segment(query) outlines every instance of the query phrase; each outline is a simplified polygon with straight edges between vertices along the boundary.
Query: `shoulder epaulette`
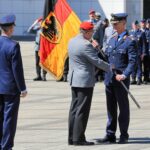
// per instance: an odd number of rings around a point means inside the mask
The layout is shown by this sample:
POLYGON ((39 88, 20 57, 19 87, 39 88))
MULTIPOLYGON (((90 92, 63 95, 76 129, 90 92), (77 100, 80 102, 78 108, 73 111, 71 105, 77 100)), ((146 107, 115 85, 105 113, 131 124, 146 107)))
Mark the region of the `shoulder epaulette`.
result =
POLYGON ((115 30, 112 34, 112 37, 117 36, 117 32, 115 30))
POLYGON ((114 32, 111 37, 112 38, 117 38, 117 32, 114 32))

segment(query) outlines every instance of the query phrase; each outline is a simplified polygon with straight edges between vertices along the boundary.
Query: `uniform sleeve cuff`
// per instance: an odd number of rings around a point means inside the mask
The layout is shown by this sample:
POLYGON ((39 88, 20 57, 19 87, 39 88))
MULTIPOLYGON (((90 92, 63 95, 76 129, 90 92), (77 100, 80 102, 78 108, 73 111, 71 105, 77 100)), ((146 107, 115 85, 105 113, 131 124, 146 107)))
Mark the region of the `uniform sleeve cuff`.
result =
POLYGON ((128 78, 126 76, 126 75, 123 74, 124 79, 128 78))
POLYGON ((21 91, 21 95, 22 94, 27 92, 26 88, 25 90, 21 91))

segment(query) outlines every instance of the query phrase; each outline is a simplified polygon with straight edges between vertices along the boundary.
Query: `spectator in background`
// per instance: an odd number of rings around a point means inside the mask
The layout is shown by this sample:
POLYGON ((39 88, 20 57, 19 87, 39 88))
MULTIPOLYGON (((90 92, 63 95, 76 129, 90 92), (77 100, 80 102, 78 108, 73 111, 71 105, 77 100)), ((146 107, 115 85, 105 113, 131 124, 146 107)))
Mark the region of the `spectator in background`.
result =
POLYGON ((105 31, 103 41, 103 50, 105 51, 106 48, 108 44, 110 39, 116 34, 117 34, 115 30, 114 30, 112 25, 109 25, 109 26, 105 28, 105 31))
POLYGON ((35 53, 36 67, 36 71, 37 77, 32 80, 37 81, 42 81, 40 80, 46 81, 46 73, 48 73, 44 70, 42 71, 43 75, 41 77, 41 68, 39 63, 40 63, 39 51, 40 45, 40 40, 41 28, 41 24, 43 20, 41 16, 40 18, 36 19, 34 23, 29 27, 28 32, 31 33, 36 33, 35 42, 35 53))
POLYGON ((106 17, 103 21, 103 28, 105 34, 105 30, 109 25, 109 21, 106 17))
POLYGON ((95 13, 95 18, 97 22, 101 20, 101 14, 98 12, 95 13))
MULTIPOLYGON (((98 12, 95 13, 95 14, 97 22, 95 26, 94 25, 94 29, 93 38, 92 36, 93 41, 98 43, 100 49, 102 49, 103 45, 104 28, 103 22, 102 22, 100 13, 98 12)), ((96 76, 95 74, 96 81, 103 81, 104 77, 104 71, 98 68, 96 68, 97 72, 96 70, 96 76)), ((99 52, 98 55, 101 59, 102 58, 99 52)))
POLYGON ((146 22, 146 26, 148 30, 147 37, 148 46, 149 58, 149 77, 148 82, 150 82, 150 18, 148 18, 146 22))
POLYGON ((93 25, 96 25, 97 21, 96 19, 95 10, 90 10, 89 13, 89 20, 86 21, 93 23, 93 25))
POLYGON ((145 47, 143 51, 142 55, 141 59, 142 57, 143 70, 144 74, 144 78, 143 83, 146 84, 147 84, 149 77, 149 44, 148 40, 149 36, 148 38, 149 29, 146 28, 146 20, 144 19, 142 19, 140 23, 141 29, 142 32, 145 33, 146 38, 145 47))
POLYGON ((135 84, 140 85, 142 82, 142 59, 141 59, 145 48, 146 42, 146 38, 145 33, 141 31, 139 26, 139 22, 137 20, 133 22, 132 25, 132 29, 129 33, 130 37, 134 40, 136 41, 136 50, 135 48, 137 55, 137 59, 136 66, 133 70, 131 75, 132 79, 131 84, 135 84), (137 76, 137 81, 136 79, 137 76))

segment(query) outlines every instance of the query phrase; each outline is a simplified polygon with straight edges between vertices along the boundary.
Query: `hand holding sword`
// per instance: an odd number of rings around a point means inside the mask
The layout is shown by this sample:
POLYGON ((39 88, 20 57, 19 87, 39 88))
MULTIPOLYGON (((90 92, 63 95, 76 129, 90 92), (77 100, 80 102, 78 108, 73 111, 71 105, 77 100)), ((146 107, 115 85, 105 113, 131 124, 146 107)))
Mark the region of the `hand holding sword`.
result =
MULTIPOLYGON (((116 76, 116 80, 120 82, 124 88, 131 98, 136 105, 139 109, 141 108, 139 104, 135 98, 126 86, 123 81, 124 79, 125 81, 125 75, 121 74, 122 75, 118 74, 117 73, 115 69, 115 65, 113 64, 112 63, 111 67, 116 76)), ((107 61, 107 59, 104 52, 102 50, 102 48, 101 50, 98 46, 97 48, 101 54, 104 60, 107 61)))
POLYGON ((136 105, 139 109, 141 108, 139 104, 135 98, 126 86, 123 81, 125 78, 125 76, 124 75, 120 75, 116 73, 116 72, 115 70, 116 80, 120 82, 124 88, 131 98, 136 105))

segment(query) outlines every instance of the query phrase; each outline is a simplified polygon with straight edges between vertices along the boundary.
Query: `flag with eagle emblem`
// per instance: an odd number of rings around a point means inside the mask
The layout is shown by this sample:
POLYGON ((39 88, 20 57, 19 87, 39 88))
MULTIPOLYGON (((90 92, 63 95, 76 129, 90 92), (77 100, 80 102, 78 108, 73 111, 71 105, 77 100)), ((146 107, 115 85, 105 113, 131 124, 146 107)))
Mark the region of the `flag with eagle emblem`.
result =
POLYGON ((66 1, 67 0, 45 0, 44 19, 43 23, 42 24, 42 31, 40 39, 40 65, 46 70, 52 74, 56 79, 56 80, 60 80, 62 78, 64 69, 64 65, 66 60, 68 56, 68 51, 67 49, 68 41, 77 34, 79 33, 80 20, 70 7, 66 1))

